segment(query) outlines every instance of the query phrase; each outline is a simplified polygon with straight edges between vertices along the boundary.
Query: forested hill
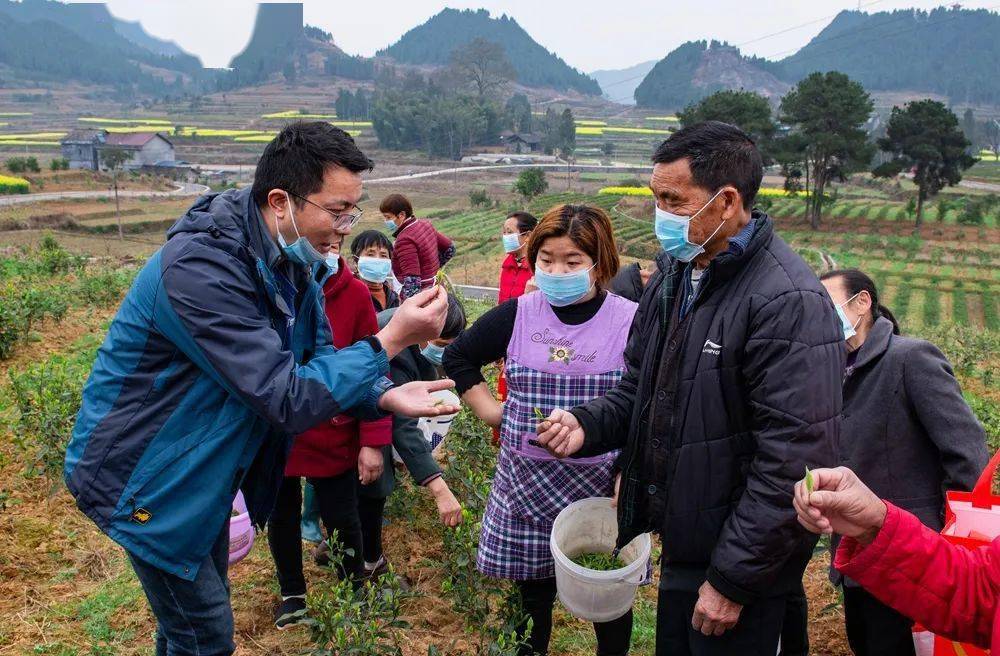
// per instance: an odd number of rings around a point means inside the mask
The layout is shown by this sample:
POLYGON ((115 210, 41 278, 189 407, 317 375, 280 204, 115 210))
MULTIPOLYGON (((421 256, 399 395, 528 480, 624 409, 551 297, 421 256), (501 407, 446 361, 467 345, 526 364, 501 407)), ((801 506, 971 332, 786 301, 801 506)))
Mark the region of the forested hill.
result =
POLYGON ((919 90, 945 95, 953 102, 1000 104, 1000 13, 984 10, 942 8, 929 11, 900 10, 870 14, 854 11, 842 11, 826 28, 799 51, 775 64, 773 70, 781 78, 794 83, 814 71, 839 70, 871 90, 919 90))
POLYGON ((812 72, 837 70, 860 82, 870 91, 903 91, 942 94, 953 103, 1000 104, 1000 14, 994 11, 953 8, 939 8, 931 11, 900 10, 870 14, 856 11, 843 11, 809 43, 794 54, 778 61, 744 56, 727 44, 689 42, 672 51, 652 69, 636 90, 635 97, 639 106, 678 109, 719 89, 743 89, 771 96, 783 85, 794 84, 812 72))
POLYGON ((569 65, 539 44, 512 18, 505 15, 499 18, 492 18, 487 10, 464 10, 446 9, 422 24, 408 31, 395 43, 379 53, 390 56, 401 63, 443 65, 448 63, 454 49, 476 38, 482 38, 502 45, 517 75, 517 82, 530 87, 546 87, 558 90, 575 90, 588 95, 600 95, 601 90, 597 82, 569 65))

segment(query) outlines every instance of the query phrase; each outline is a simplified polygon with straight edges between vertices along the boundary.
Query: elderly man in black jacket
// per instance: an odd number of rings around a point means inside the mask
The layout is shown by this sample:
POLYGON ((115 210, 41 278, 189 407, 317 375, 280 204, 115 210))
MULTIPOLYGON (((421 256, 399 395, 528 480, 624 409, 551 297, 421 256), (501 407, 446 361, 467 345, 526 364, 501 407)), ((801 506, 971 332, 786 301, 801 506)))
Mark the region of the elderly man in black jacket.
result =
POLYGON ((792 505, 793 487, 808 467, 832 466, 837 460, 845 350, 836 311, 815 274, 775 232, 769 216, 751 208, 762 178, 762 159, 752 140, 737 127, 718 122, 704 122, 680 130, 657 149, 650 184, 657 205, 655 231, 666 254, 643 293, 626 352, 627 371, 620 384, 607 395, 570 411, 555 410, 540 426, 538 440, 558 456, 588 456, 620 448, 619 545, 646 531, 659 531, 663 546, 657 627, 657 654, 775 656, 788 596, 797 590, 816 541, 798 525, 792 505))

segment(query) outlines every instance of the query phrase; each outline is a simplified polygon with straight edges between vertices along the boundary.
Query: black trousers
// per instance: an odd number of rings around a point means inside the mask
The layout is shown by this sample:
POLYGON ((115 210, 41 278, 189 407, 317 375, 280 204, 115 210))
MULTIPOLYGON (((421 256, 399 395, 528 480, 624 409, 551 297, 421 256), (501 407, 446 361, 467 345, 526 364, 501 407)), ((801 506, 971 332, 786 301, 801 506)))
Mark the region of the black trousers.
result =
POLYGON ((808 623, 808 605, 803 586, 800 584, 798 588, 786 597, 786 606, 785 615, 781 632, 781 648, 779 656, 808 656, 809 652, 808 623))
POLYGON ((914 656, 915 652, 912 636, 913 622, 876 599, 861 588, 844 586, 844 604, 847 636, 850 647, 856 656, 914 656))
MULTIPOLYGON (((516 582, 521 598, 522 608, 532 620, 532 627, 527 644, 521 651, 521 656, 543 656, 547 654, 552 628, 552 614, 556 593, 556 582, 554 578, 516 582)), ((631 609, 623 616, 610 622, 594 624, 597 641, 597 656, 625 656, 629 651, 633 621, 633 614, 631 609)), ((525 622, 518 630, 518 634, 523 636, 527 628, 525 622)))
POLYGON ((363 542, 363 554, 364 560, 370 563, 376 563, 383 555, 382 535, 384 519, 385 498, 370 498, 364 494, 359 495, 358 506, 363 542))
POLYGON ((658 596, 656 639, 656 656, 775 656, 784 619, 786 606, 786 596, 763 599, 756 603, 743 608, 736 626, 718 637, 704 635, 692 627, 693 610, 698 598, 697 591, 660 590, 658 596))
MULTIPOLYGON (((338 476, 308 479, 313 486, 321 519, 329 535, 335 529, 344 550, 342 563, 337 573, 342 577, 349 577, 358 580, 363 570, 361 525, 358 513, 357 472, 354 468, 338 476)), ((275 564, 282 596, 303 595, 306 591, 302 559, 301 516, 302 500, 301 481, 299 477, 285 477, 280 488, 275 507, 268 523, 268 542, 275 564)))

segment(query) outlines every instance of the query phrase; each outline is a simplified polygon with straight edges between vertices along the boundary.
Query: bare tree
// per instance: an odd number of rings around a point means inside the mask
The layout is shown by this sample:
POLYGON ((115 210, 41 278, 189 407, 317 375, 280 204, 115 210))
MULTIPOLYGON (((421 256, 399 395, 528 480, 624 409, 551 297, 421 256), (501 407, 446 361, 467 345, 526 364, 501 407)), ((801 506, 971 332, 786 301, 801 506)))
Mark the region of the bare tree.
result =
POLYGON ((116 147, 107 147, 100 150, 100 157, 102 165, 113 174, 116 211, 118 230, 120 240, 123 240, 123 229, 121 221, 118 188, 118 176, 119 172, 125 163, 131 159, 131 154, 122 148, 116 147))
POLYGON ((456 48, 451 55, 451 67, 457 77, 467 84, 472 84, 480 98, 497 95, 505 89, 508 83, 517 76, 503 48, 500 44, 481 38, 477 38, 456 48))

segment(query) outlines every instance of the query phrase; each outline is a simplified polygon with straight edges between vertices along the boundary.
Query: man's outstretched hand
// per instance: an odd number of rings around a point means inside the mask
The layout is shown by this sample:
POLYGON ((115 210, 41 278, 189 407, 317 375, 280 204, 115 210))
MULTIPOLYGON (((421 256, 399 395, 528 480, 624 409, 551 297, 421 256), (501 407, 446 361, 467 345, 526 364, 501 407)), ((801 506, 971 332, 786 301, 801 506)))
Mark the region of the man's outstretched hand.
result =
POLYGON ((545 448, 553 455, 559 458, 571 456, 582 448, 584 440, 584 432, 576 417, 568 411, 556 409, 545 419, 540 422, 537 428, 537 439, 538 445, 545 448))
POLYGON ((378 407, 385 412, 412 417, 431 417, 441 415, 458 413, 460 407, 443 403, 437 398, 431 395, 432 392, 454 388, 454 382, 448 378, 434 381, 416 381, 392 388, 383 394, 378 401, 378 407))

